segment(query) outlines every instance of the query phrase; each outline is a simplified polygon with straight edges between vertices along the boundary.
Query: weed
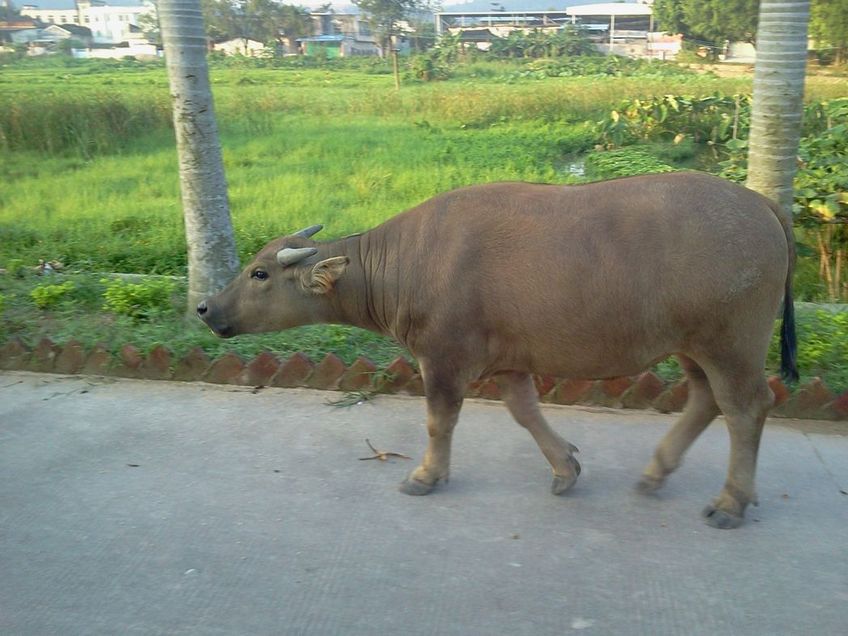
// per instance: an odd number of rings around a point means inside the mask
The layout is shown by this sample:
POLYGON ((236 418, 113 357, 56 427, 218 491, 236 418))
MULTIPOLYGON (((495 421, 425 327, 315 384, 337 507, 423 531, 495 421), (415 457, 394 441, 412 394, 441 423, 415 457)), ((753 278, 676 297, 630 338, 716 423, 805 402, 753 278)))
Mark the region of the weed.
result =
POLYGON ((175 283, 166 279, 150 280, 137 283, 128 282, 120 279, 116 279, 109 281, 104 278, 101 282, 108 284, 103 295, 105 302, 103 308, 116 314, 126 316, 138 320, 142 320, 166 312, 172 311, 174 307, 172 300, 172 296, 175 290, 175 283))
POLYGON ((66 298, 75 289, 75 285, 73 281, 66 281, 60 284, 43 284, 36 287, 30 291, 30 297, 38 308, 42 310, 56 306, 62 300, 66 298))

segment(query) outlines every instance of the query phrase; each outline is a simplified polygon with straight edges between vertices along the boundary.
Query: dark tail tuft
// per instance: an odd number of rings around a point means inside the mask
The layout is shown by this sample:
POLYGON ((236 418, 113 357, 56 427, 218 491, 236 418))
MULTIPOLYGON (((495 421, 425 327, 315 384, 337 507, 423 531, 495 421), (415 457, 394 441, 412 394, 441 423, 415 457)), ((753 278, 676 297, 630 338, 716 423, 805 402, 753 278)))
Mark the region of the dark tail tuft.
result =
POLYGON ((794 305, 791 286, 787 284, 784 300, 782 323, 780 332, 781 354, 781 375, 784 380, 789 383, 793 383, 799 381, 799 375, 797 367, 797 343, 795 327, 794 310, 794 305))
POLYGON ((793 383, 799 381, 799 375, 797 367, 797 344, 794 313, 793 288, 793 276, 796 259, 796 252, 791 211, 784 211, 776 201, 768 200, 769 205, 783 228, 787 242, 788 262, 784 291, 782 325, 780 333, 781 355, 781 377, 788 383, 793 383))

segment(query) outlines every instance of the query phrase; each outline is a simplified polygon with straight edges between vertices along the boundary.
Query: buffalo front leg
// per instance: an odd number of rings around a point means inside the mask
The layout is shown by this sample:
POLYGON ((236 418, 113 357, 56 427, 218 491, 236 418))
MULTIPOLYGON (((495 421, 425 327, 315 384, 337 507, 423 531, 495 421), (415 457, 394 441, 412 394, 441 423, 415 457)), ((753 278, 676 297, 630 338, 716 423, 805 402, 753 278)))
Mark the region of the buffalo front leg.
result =
POLYGON ((558 495, 566 491, 576 482, 581 470, 580 465, 573 455, 579 450, 572 444, 565 440, 552 430, 540 411, 537 391, 530 374, 513 372, 498 376, 503 390, 503 398, 510 412, 516 421, 530 432, 545 457, 551 465, 553 472, 552 493, 558 495))
POLYGON ((411 495, 428 495, 440 480, 448 481, 449 474, 451 443, 453 430, 457 422, 463 399, 465 384, 455 376, 432 369, 425 363, 421 362, 427 406, 427 428, 429 439, 422 463, 399 485, 401 492, 411 495))

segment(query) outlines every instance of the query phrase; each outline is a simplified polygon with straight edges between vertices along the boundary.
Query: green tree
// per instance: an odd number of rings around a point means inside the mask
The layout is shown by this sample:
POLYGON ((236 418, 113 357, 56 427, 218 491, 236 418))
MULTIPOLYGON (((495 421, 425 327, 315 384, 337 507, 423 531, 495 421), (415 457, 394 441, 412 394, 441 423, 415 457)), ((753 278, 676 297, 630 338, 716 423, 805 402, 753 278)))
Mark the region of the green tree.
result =
POLYGON ((391 38, 400 34, 400 23, 414 18, 419 12, 427 10, 432 6, 429 0, 353 0, 354 4, 366 14, 384 56, 391 46, 391 38))
POLYGON ((296 52, 299 50, 296 43, 297 39, 312 34, 312 23, 309 10, 301 6, 282 4, 278 16, 279 30, 280 37, 285 40, 288 44, 289 51, 296 52))
POLYGON ((756 35, 759 0, 656 0, 653 6, 654 15, 659 27, 667 32, 680 33, 688 40, 705 42, 715 45, 721 45, 726 41, 744 41, 753 42, 756 35))
POLYGON ((2 16, 2 19, 6 21, 11 21, 20 18, 20 11, 15 6, 12 0, 0 0, 3 6, 3 10, 0 12, 0 16, 2 16))
POLYGON ((237 19, 235 4, 229 0, 201 0, 201 5, 207 36, 214 41, 220 41, 240 36, 237 19))
POLYGON ((311 24, 308 8, 279 2, 275 0, 201 0, 208 37, 214 40, 237 38, 251 39, 267 44, 271 43, 280 44, 288 42, 290 49, 296 49, 295 39, 311 33, 311 24))
POLYGON ((162 44, 161 32, 159 24, 158 16, 156 12, 150 12, 138 15, 138 25, 148 42, 161 46, 162 44))
POLYGON ((825 47, 834 49, 834 63, 839 64, 848 61, 848 0, 814 0, 811 4, 810 27, 810 34, 816 41, 819 48, 825 47))

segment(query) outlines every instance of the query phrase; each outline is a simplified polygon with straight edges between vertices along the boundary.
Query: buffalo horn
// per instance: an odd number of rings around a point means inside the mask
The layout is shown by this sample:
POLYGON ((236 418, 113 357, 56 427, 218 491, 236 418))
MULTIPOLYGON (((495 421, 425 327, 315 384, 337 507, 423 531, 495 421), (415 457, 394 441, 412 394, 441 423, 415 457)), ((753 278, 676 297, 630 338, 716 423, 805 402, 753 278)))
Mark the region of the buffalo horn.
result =
POLYGON ((317 253, 317 248, 283 248, 277 252, 276 258, 278 263, 283 266, 291 265, 317 253))
POLYGON ((317 224, 319 225, 313 225, 295 233, 293 236, 308 239, 323 229, 323 225, 317 224))

